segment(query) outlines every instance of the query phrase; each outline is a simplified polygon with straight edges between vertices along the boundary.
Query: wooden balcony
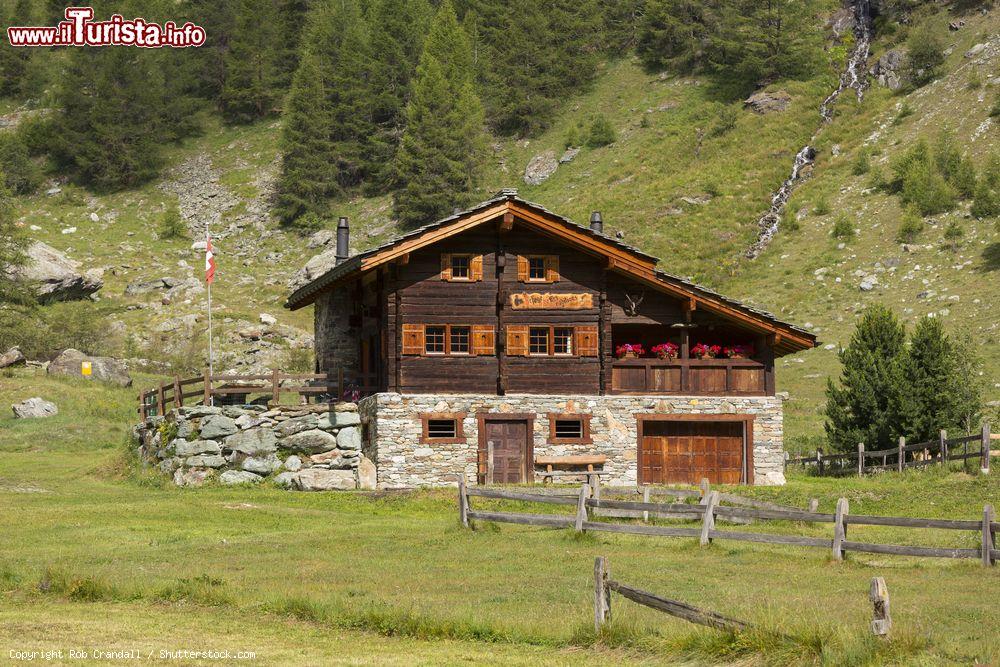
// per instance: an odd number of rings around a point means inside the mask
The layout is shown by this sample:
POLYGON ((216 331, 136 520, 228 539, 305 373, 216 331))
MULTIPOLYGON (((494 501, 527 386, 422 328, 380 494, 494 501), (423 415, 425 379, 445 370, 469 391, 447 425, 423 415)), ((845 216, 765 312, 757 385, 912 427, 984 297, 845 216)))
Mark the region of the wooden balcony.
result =
POLYGON ((638 358, 612 361, 611 394, 710 395, 758 396, 773 394, 773 385, 769 381, 769 372, 763 363, 749 359, 681 359, 669 360, 638 358))

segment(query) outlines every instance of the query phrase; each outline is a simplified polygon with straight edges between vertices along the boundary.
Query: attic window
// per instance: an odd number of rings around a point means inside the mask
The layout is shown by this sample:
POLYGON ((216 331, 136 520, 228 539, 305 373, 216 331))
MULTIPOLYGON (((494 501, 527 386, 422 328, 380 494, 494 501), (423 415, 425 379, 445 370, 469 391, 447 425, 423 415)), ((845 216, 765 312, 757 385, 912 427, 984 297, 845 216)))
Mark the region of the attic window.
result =
POLYGON ((470 280, 470 255, 451 255, 451 280, 470 280))
POLYGON ((546 258, 543 256, 532 256, 528 258, 529 268, 528 277, 529 281, 546 281, 546 258))
POLYGON ((466 442, 463 431, 463 421, 466 413, 428 413, 420 415, 422 423, 422 431, 421 444, 462 444, 466 442))

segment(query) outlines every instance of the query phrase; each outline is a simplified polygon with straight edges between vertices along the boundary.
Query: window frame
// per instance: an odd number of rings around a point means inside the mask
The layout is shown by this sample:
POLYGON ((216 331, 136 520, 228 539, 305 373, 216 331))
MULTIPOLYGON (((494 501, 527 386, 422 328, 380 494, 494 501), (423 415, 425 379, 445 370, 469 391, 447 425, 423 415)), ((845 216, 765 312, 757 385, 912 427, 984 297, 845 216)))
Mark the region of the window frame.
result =
POLYGON ((424 324, 424 354, 421 356, 440 357, 444 356, 467 357, 474 356, 473 351, 473 334, 472 325, 468 324, 424 324), (428 340, 427 331, 431 328, 440 328, 444 330, 443 351, 439 352, 431 352, 427 350, 427 344, 428 340), (467 329, 467 347, 466 351, 456 352, 452 350, 452 328, 467 329))
POLYGON ((472 347, 473 343, 472 336, 472 329, 471 325, 446 325, 447 335, 446 356, 472 356, 472 347), (466 349, 463 351, 457 351, 453 350, 453 335, 455 329, 466 329, 465 343, 466 349))
POLYGON ((532 357, 543 357, 574 358, 579 356, 575 349, 576 326, 570 325, 533 325, 527 325, 527 356, 532 357), (532 330, 542 329, 546 330, 546 352, 532 352, 532 330), (556 352, 555 347, 555 333, 556 329, 568 331, 569 352, 556 352))
POLYGON ((575 327, 571 326, 557 326, 553 325, 551 328, 550 343, 551 356, 560 357, 572 357, 577 356, 574 349, 575 345, 575 327), (569 332, 567 340, 569 352, 556 352, 556 330, 565 330, 569 332))
POLYGON ((442 325, 432 324, 430 325, 424 325, 424 356, 447 356, 449 347, 449 325, 442 325), (443 332, 441 343, 442 351, 429 351, 428 346, 430 339, 428 335, 428 330, 432 328, 440 328, 443 332))
POLYGON ((531 283, 548 283, 548 267, 549 261, 547 255, 525 255, 528 264, 528 268, 526 282, 531 283), (532 261, 534 260, 541 261, 542 276, 539 278, 532 277, 532 261))
POLYGON ((467 413, 461 412, 456 412, 452 413, 422 413, 418 415, 421 421, 421 433, 420 444, 467 444, 467 439, 464 433, 464 423, 467 413), (455 435, 452 437, 431 437, 429 433, 429 423, 434 420, 449 420, 455 422, 455 435))
POLYGON ((549 427, 549 435, 547 439, 547 444, 592 444, 593 442, 591 435, 591 421, 592 415, 588 413, 548 413, 549 427), (579 421, 581 428, 581 436, 572 438, 558 437, 556 430, 556 425, 558 421, 579 421))
POLYGON ((552 356, 552 327, 544 325, 529 325, 528 328, 527 344, 528 356, 541 357, 548 356, 552 356), (532 352, 532 336, 534 330, 545 330, 545 352, 532 352))
POLYGON ((475 255, 464 253, 450 253, 449 262, 449 282, 472 282, 472 260, 475 255), (455 261, 457 257, 465 260, 465 269, 466 275, 463 277, 455 277, 455 261))

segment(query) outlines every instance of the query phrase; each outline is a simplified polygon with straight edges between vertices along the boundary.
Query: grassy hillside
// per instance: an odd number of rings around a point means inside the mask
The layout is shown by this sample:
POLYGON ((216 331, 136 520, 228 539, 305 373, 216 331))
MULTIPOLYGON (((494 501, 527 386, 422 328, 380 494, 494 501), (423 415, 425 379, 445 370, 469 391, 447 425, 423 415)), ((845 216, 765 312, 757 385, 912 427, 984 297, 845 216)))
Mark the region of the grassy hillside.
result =
MULTIPOLYGON (((636 664, 946 664, 997 661, 1000 646, 991 628, 1000 623, 997 607, 982 586, 996 575, 975 561, 920 559, 854 553, 837 565, 824 550, 723 541, 702 549, 693 540, 485 525, 471 532, 458 525, 453 490, 385 493, 294 493, 271 487, 178 489, 160 476, 131 468, 125 436, 133 407, 131 391, 78 380, 58 380, 28 369, 0 375, 0 406, 40 393, 57 401, 61 414, 45 420, 14 420, 0 413, 0 530, 0 643, 5 648, 138 647, 144 650, 183 648, 249 650, 269 664, 403 662, 407 664, 472 662, 636 664), (593 558, 607 555, 617 579, 755 623, 761 630, 737 638, 667 618, 616 597, 611 631, 597 639, 592 630, 593 558), (891 642, 870 636, 869 581, 884 575, 891 591, 894 626, 891 642)), ((956 465, 951 471, 923 470, 863 479, 819 479, 794 475, 786 487, 740 489, 761 498, 802 507, 816 497, 821 511, 832 512, 837 498, 846 495, 854 512, 950 518, 981 517, 983 503, 998 498, 1000 478, 966 474, 956 465)), ((852 527, 853 540, 977 548, 977 532, 852 527)), ((769 524, 768 531, 829 537, 830 525, 769 524)))
MULTIPOLYGON (((953 129, 959 146, 979 165, 999 146, 1000 126, 987 114, 1000 92, 998 52, 1000 10, 968 16, 960 32, 948 31, 949 13, 938 13, 931 24, 952 48, 940 79, 914 93, 895 94, 874 84, 860 105, 848 93, 838 102, 836 118, 813 141, 819 153, 814 170, 793 197, 784 218, 799 219, 796 232, 785 223, 767 252, 752 262, 742 255, 757 233, 756 220, 768 207, 771 194, 789 174, 793 156, 821 128, 817 105, 833 87, 849 43, 830 43, 824 73, 810 81, 775 84, 793 97, 789 110, 760 116, 723 97, 710 80, 644 72, 632 58, 606 63, 593 89, 567 101, 551 129, 535 139, 496 141, 488 158, 482 198, 502 187, 517 186, 524 196, 580 221, 601 209, 607 230, 663 258, 662 267, 774 312, 817 333, 825 347, 784 359, 779 365, 778 389, 791 393, 787 413, 791 447, 816 446, 826 376, 838 372, 834 347, 847 341, 857 314, 866 303, 890 303, 908 322, 931 312, 944 317, 950 329, 971 335, 984 359, 989 400, 1000 399, 1000 326, 995 319, 1000 282, 1000 240, 993 222, 970 219, 965 208, 931 218, 919 240, 905 251, 894 241, 902 215, 898 198, 869 188, 869 175, 854 176, 852 167, 859 150, 873 151, 872 164, 882 168, 920 137, 934 139, 942 127, 953 129), (583 134, 595 113, 605 114, 617 131, 617 142, 598 149, 585 148, 540 186, 523 184, 523 168, 533 156, 550 149, 561 156, 568 136, 583 134), (858 230, 857 237, 840 241, 829 235, 837 216, 847 216, 858 230), (957 249, 942 246, 943 228, 955 219, 966 233, 957 249), (981 41, 993 44, 985 56, 968 60, 963 53, 981 41), (861 272, 879 277, 874 290, 860 291, 861 272)), ((121 332, 124 354, 174 364, 197 366, 204 349, 204 295, 195 288, 163 305, 159 293, 124 296, 126 284, 163 276, 201 278, 202 255, 190 247, 201 231, 179 240, 160 240, 155 232, 167 204, 177 199, 195 231, 209 219, 218 250, 219 273, 214 294, 226 366, 247 362, 263 365, 309 364, 285 348, 308 345, 312 312, 281 310, 288 281, 313 253, 305 237, 279 229, 266 214, 278 157, 278 123, 268 122, 246 127, 211 126, 204 135, 171 150, 171 169, 161 181, 124 193, 101 197, 66 184, 58 195, 41 194, 19 200, 19 217, 31 234, 91 266, 107 267, 101 300, 110 307, 109 330, 121 332), (262 344, 236 334, 255 323, 261 311, 276 315, 280 324, 290 326, 262 344)), ((383 241, 395 233, 388 197, 359 197, 332 203, 330 216, 350 215, 355 251, 383 241)), ((875 57, 894 44, 884 38, 875 44, 875 57)))

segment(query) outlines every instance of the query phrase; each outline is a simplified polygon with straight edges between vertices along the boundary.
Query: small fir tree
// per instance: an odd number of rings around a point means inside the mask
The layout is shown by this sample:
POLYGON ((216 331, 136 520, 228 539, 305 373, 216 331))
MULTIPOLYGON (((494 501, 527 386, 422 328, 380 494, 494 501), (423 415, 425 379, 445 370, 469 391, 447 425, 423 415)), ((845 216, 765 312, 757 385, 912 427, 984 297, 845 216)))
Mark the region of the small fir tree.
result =
POLYGON ((923 218, 913 209, 907 208, 904 212, 897 238, 898 243, 911 243, 923 232, 924 226, 923 218))
POLYGON ((181 238, 186 234, 187 230, 180 212, 178 202, 174 201, 169 203, 161 218, 159 232, 160 239, 174 239, 181 238))
POLYGON ((602 114, 595 117, 590 126, 586 142, 588 146, 594 148, 608 145, 616 141, 616 134, 613 127, 608 119, 602 114))
POLYGON ((994 153, 985 167, 976 187, 973 203, 971 209, 972 215, 978 218, 1000 217, 1000 158, 994 153))
POLYGON ((10 193, 4 184, 5 180, 2 168, 0 165, 0 311, 4 310, 6 304, 23 304, 31 301, 28 290, 21 280, 14 273, 26 263, 27 240, 16 225, 13 213, 13 204, 10 193))
POLYGON ((828 378, 825 428, 830 444, 840 451, 854 451, 859 443, 864 443, 867 449, 889 448, 900 434, 899 397, 905 338, 905 329, 890 309, 881 305, 871 305, 864 311, 848 346, 839 352, 842 369, 839 384, 828 378))
POLYGON ((945 58, 944 53, 945 45, 930 25, 925 23, 911 32, 907 40, 909 79, 917 86, 925 85, 931 81, 937 76, 945 58))

